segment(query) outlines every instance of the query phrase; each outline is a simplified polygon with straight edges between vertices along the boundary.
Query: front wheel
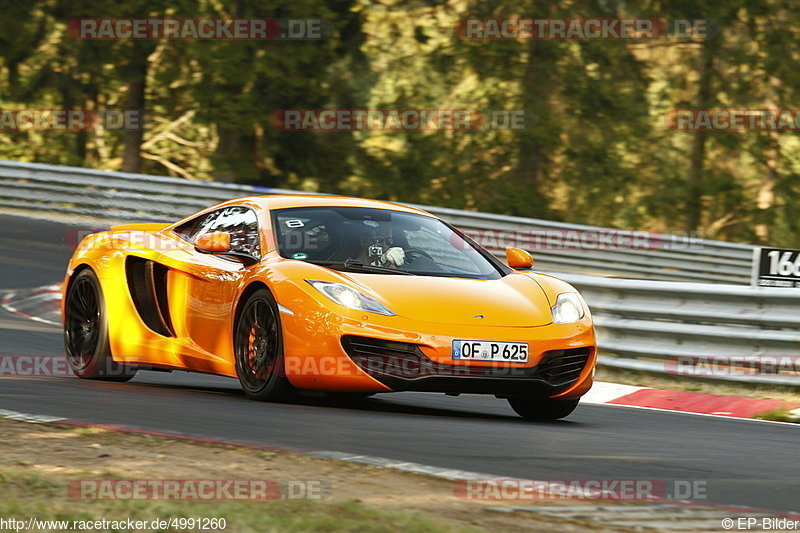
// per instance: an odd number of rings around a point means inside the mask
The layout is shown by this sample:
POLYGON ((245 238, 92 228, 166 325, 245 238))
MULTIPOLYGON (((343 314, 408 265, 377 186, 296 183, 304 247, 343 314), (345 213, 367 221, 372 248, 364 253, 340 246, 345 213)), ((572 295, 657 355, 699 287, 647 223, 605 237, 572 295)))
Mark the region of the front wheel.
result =
POLYGON ((572 413, 579 404, 579 399, 558 400, 556 399, 539 399, 523 397, 513 397, 508 399, 509 404, 515 412, 526 420, 535 421, 548 421, 561 419, 572 413))
POLYGON ((67 358, 71 368, 76 375, 82 378, 124 382, 133 378, 137 372, 135 368, 115 362, 111 354, 106 308, 101 287, 97 277, 93 270, 86 268, 77 274, 71 281, 65 300, 64 341, 67 358))
POLYGON ((261 401, 275 401, 284 400, 294 396, 295 389, 291 385, 285 375, 281 327, 277 304, 274 298, 268 290, 261 288, 251 293, 241 305, 237 314, 234 336, 234 349, 237 374, 244 393, 248 398, 261 401))

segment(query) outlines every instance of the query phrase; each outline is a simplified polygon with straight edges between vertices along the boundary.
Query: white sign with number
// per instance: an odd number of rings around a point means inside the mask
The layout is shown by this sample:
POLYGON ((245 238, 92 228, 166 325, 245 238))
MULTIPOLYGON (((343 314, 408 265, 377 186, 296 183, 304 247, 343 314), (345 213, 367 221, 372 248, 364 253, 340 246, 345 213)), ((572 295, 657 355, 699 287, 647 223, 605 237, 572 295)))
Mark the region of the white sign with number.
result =
POLYGON ((800 250, 771 248, 762 247, 753 249, 752 285, 763 287, 786 287, 791 288, 800 287, 800 250))

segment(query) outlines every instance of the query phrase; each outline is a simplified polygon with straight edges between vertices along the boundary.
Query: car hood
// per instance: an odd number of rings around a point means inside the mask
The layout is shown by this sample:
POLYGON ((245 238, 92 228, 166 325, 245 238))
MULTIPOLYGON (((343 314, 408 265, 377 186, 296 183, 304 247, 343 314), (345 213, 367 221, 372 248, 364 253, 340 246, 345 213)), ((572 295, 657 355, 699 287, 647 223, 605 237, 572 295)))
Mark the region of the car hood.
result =
POLYGON ((512 274, 496 280, 482 280, 427 276, 409 276, 339 272, 343 277, 349 279, 357 286, 362 286, 382 301, 396 314, 407 318, 429 322, 481 326, 531 327, 547 325, 552 322, 550 304, 544 292, 537 282, 527 276, 512 274))

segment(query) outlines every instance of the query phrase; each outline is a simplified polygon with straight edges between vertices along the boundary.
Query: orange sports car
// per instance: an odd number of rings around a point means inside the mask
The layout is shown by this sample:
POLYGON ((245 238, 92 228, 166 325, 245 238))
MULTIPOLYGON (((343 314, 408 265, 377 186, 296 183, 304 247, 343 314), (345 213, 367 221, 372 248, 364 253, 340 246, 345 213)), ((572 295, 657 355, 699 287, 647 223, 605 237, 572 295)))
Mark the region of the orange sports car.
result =
POLYGON ((530 271, 533 260, 526 251, 509 247, 506 265, 454 227, 425 211, 393 203, 329 196, 260 196, 234 199, 209 208, 175 223, 125 224, 84 238, 69 263, 63 290, 62 309, 66 354, 75 373, 81 377, 125 381, 139 369, 196 371, 238 378, 247 397, 259 400, 281 400, 308 389, 363 397, 377 392, 414 391, 491 394, 506 399, 518 414, 532 420, 559 419, 571 413, 591 386, 596 366, 596 340, 587 304, 572 286, 555 278, 530 271))

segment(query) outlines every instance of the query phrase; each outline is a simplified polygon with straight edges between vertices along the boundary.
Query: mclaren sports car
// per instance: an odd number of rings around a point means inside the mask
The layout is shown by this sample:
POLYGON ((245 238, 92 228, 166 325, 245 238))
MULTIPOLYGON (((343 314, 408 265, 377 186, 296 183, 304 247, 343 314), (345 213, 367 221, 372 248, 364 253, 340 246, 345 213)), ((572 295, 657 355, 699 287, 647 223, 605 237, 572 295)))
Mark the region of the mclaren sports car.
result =
POLYGON ((138 370, 185 370, 238 378, 247 398, 277 402, 313 391, 353 397, 396 391, 421 391, 451 394, 489 394, 508 401, 516 413, 529 420, 549 420, 567 417, 592 385, 596 362, 596 338, 589 310, 575 288, 553 277, 532 271, 533 258, 523 249, 507 248, 504 263, 456 228, 423 210, 397 204, 341 196, 246 196, 219 204, 174 223, 125 224, 83 238, 69 263, 63 288, 62 313, 66 354, 73 370, 79 377, 123 381, 131 379, 138 370))

